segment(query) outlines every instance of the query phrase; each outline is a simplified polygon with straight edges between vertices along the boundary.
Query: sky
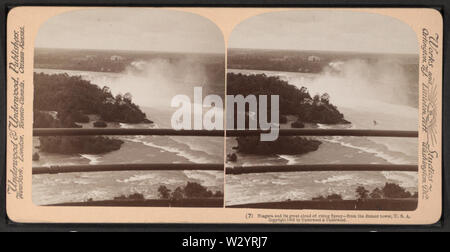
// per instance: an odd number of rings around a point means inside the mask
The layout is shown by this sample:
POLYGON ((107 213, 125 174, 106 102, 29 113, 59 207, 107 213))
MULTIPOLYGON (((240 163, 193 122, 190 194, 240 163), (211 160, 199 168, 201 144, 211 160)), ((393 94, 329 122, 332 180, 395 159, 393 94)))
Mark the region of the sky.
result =
POLYGON ((394 18, 381 15, 348 11, 320 11, 304 10, 302 11, 284 11, 264 14, 247 19, 235 27, 230 37, 228 47, 233 48, 272 49, 303 50, 337 51, 383 53, 419 54, 418 44, 416 35, 410 26, 394 18))
POLYGON ((47 48, 94 49, 175 52, 210 53, 224 53, 224 40, 221 32, 216 25, 207 19, 197 15, 178 11, 157 9, 119 9, 94 9, 68 12, 54 17, 48 20, 41 27, 35 42, 35 47, 47 48))

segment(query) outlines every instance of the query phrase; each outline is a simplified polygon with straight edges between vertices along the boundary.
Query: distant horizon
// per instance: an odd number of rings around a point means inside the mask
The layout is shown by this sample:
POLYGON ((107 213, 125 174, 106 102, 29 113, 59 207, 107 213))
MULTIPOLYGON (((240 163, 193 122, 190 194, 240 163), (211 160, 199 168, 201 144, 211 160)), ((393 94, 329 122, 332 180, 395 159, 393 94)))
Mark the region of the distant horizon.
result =
MULTIPOLYGON (((298 49, 283 49, 261 48, 242 48, 235 47, 231 48, 228 48, 228 51, 233 50, 243 50, 266 51, 283 51, 306 52, 314 52, 335 53, 339 53, 346 54, 344 53, 355 54, 360 54, 383 55, 399 55, 420 56, 419 52, 415 53, 404 53, 382 52, 376 52, 354 51, 327 50, 313 49, 308 49, 304 50, 298 49)), ((197 54, 220 55, 226 53, 214 52, 197 52, 175 51, 164 51, 144 50, 110 49, 81 48, 61 48, 39 47, 35 47, 35 50, 43 50, 47 49, 50 50, 54 50, 91 51, 117 52, 133 52, 137 53, 141 52, 148 53, 172 53, 197 54)))
POLYGON ((141 52, 146 53, 171 53, 176 54, 174 53, 181 54, 179 53, 186 54, 200 54, 217 55, 221 55, 225 53, 215 52, 198 52, 178 51, 166 51, 146 50, 142 50, 122 49, 106 49, 86 48, 67 48, 59 47, 61 48, 41 47, 35 47, 35 50, 46 50, 44 49, 53 50, 68 50, 77 51, 75 50, 82 51, 93 51, 114 52, 133 52, 137 53, 141 52))
POLYGON ((362 54, 383 55, 403 55, 420 56, 419 52, 415 53, 404 53, 384 52, 380 52, 360 51, 355 51, 335 50, 331 50, 311 49, 307 49, 303 50, 299 49, 282 49, 262 48, 244 48, 234 47, 232 48, 228 48, 228 50, 248 50, 269 51, 284 51, 305 52, 322 52, 337 53, 341 53, 346 54, 344 53, 357 54, 362 54))

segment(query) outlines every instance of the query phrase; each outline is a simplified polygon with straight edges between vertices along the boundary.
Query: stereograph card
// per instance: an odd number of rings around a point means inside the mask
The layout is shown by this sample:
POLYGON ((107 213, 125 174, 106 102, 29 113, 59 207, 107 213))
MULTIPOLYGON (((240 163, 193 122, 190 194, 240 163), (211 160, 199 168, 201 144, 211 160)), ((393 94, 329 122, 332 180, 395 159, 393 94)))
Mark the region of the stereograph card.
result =
POLYGON ((7 17, 7 214, 12 221, 23 223, 197 223, 282 224, 434 224, 440 219, 442 208, 442 105, 443 18, 437 10, 422 8, 229 8, 33 7, 14 7, 7 17))

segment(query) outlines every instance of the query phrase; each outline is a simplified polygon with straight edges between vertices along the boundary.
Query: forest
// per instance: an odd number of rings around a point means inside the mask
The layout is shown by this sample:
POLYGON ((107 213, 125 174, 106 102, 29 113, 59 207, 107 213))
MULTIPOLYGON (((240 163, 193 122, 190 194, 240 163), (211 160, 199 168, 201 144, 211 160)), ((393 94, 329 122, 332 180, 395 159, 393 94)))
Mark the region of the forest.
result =
MULTIPOLYGON (((34 76, 34 128, 82 128, 78 123, 87 123, 90 121, 89 114, 94 114, 99 116, 103 120, 109 122, 138 123, 152 123, 136 104, 132 103, 132 98, 130 94, 113 96, 107 87, 101 88, 85 80, 78 76, 69 76, 66 74, 60 74, 50 75, 41 73, 39 74, 35 73, 34 76)), ((119 149, 124 142, 117 139, 99 136, 98 137, 84 136, 80 137, 68 136, 56 136, 52 137, 40 137, 40 143, 39 150, 43 152, 66 154, 98 154, 105 153, 119 149)), ((98 121, 93 124, 99 124, 104 121, 98 121)), ((37 153, 34 159, 40 159, 37 153)))
POLYGON ((98 137, 83 136, 75 137, 51 136, 49 137, 40 137, 40 151, 51 153, 68 154, 101 154, 109 152, 120 149, 124 141, 112 138, 98 136, 98 137))
MULTIPOLYGON (((34 73, 34 109, 35 113, 42 111, 57 111, 57 116, 63 126, 71 127, 76 122, 88 122, 87 114, 95 114, 100 116, 102 120, 110 122, 133 123, 152 123, 147 118, 146 114, 142 112, 138 106, 132 102, 132 96, 128 93, 123 95, 119 94, 114 97, 108 87, 100 88, 88 81, 84 80, 79 76, 70 76, 66 74, 56 74, 50 75, 42 73, 34 73)), ((41 127, 46 126, 41 124, 43 122, 37 122, 41 127)), ((35 116, 35 122, 40 118, 35 116)))
POLYGON ((259 137, 239 137, 237 141, 238 141, 238 150, 240 153, 260 155, 268 155, 272 154, 289 155, 302 154, 317 150, 321 143, 320 141, 306 138, 302 137, 280 137, 275 141, 268 141, 266 142, 260 141, 259 137))
MULTIPOLYGON (((240 94, 244 96, 253 95, 257 96, 262 95, 279 95, 280 105, 280 116, 293 115, 298 116, 300 121, 310 123, 337 124, 346 124, 351 123, 344 119, 344 115, 340 113, 336 106, 330 103, 330 96, 325 93, 320 96, 316 95, 312 98, 307 89, 303 87, 300 89, 277 77, 261 74, 249 75, 228 73, 227 78, 227 95, 238 95, 240 94)), ((270 102, 268 102, 269 107, 270 112, 270 102)), ((268 117, 271 114, 268 112, 268 117)))
MULTIPOLYGON (((418 199, 418 192, 411 193, 404 188, 397 184, 388 182, 381 188, 376 188, 371 191, 367 190, 364 186, 358 186, 355 191, 355 196, 358 200, 383 199, 418 199)), ((327 200, 343 200, 342 195, 338 194, 332 194, 325 196, 320 196, 312 198, 312 200, 318 200, 322 201, 327 200)))
POLYGON ((417 71, 418 65, 418 56, 413 54, 390 54, 370 53, 348 52, 326 51, 295 50, 255 49, 231 48, 228 51, 228 69, 243 69, 291 72, 314 73, 320 73, 332 62, 340 61, 359 60, 365 60, 372 63, 380 60, 388 58, 395 61, 404 62, 404 67, 409 68, 414 71, 417 71))
MULTIPOLYGON (((294 128, 300 128, 304 127, 304 123, 340 124, 347 124, 351 123, 344 119, 344 115, 340 113, 336 106, 330 103, 330 98, 328 94, 316 95, 313 98, 305 87, 300 89, 277 77, 269 77, 264 74, 248 75, 228 73, 227 78, 227 95, 236 95, 240 94, 244 96, 253 95, 257 96, 262 95, 279 95, 280 119, 280 123, 287 123, 286 116, 291 115, 297 116, 298 120, 290 125, 294 128)), ((290 154, 288 155, 302 154, 317 150, 321 143, 320 141, 302 137, 281 137, 272 142, 261 142, 258 137, 237 137, 238 146, 236 148, 239 153, 263 155, 274 154, 290 154)), ((270 102, 268 102, 268 118, 271 114, 270 102)), ((247 119, 247 128, 248 126, 248 116, 247 119)))

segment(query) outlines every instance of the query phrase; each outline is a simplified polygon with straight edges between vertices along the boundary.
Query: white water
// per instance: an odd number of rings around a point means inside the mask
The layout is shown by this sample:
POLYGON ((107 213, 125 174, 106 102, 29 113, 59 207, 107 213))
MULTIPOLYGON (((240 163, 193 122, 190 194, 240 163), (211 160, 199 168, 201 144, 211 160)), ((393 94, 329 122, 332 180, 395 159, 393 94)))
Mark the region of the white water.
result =
MULTIPOLYGON (((401 104, 409 98, 399 90, 407 84, 402 72, 397 68, 390 69, 377 65, 378 77, 370 67, 353 63, 347 66, 339 65, 334 67, 344 67, 337 75, 331 70, 320 75, 312 74, 243 70, 231 70, 247 74, 262 73, 269 75, 276 75, 294 85, 307 87, 312 95, 326 92, 330 94, 331 100, 353 125, 318 125, 322 127, 346 127, 371 129, 417 130, 418 123, 417 108, 401 104)), ((275 173, 228 176, 225 194, 227 204, 303 199, 334 193, 338 193, 347 198, 353 198, 355 186, 362 185, 369 189, 382 186, 387 182, 395 182, 412 191, 417 191, 417 174, 404 172, 313 172, 281 174, 275 173)), ((223 173, 217 172, 120 172, 108 174, 98 173, 50 175, 33 176, 33 200, 35 204, 50 204, 73 201, 83 201, 91 198, 95 200, 110 199, 121 194, 142 193, 148 198, 158 198, 157 189, 159 185, 166 185, 170 188, 183 185, 187 181, 197 181, 213 190, 223 190, 223 173)), ((78 158, 46 155, 42 154, 40 164, 112 163, 129 162, 140 162, 207 163, 223 161, 223 139, 186 137, 136 137, 123 137, 126 142, 121 150, 103 155, 85 155, 78 158)), ((320 138, 323 142, 318 151, 302 155, 282 155, 278 157, 240 157, 239 162, 245 165, 281 163, 291 164, 344 163, 376 163, 417 164, 417 139, 349 137, 320 138)), ((101 87, 109 86, 113 94, 130 92, 133 96, 133 100, 143 108, 151 120, 157 122, 153 127, 169 127, 171 112, 168 104, 174 92, 190 94, 193 86, 202 79, 178 75, 175 79, 170 80, 156 73, 167 65, 163 64, 150 65, 148 73, 136 74, 130 71, 123 74, 39 69, 35 72, 56 73, 67 73, 71 75, 79 75, 101 87), (182 88, 175 86, 182 79, 186 79, 186 85, 182 88), (151 72, 155 77, 149 82, 151 72)), ((121 128, 145 127, 141 125, 120 124, 121 128)), ((169 77, 178 67, 164 71, 169 77)), ((193 70, 186 67, 186 72, 193 70)))
MULTIPOLYGON (((126 195, 138 192, 143 194, 147 198, 158 198, 157 188, 161 185, 165 185, 171 189, 185 185, 187 181, 198 182, 213 191, 223 191, 223 172, 193 171, 156 171, 152 172, 128 172, 71 174, 57 175, 39 175, 33 177, 33 202, 38 205, 77 201, 84 201, 90 198, 97 200, 108 200, 120 195, 126 195)), ((170 128, 170 120, 174 109, 170 107, 170 102, 173 95, 180 94, 192 95, 194 86, 202 86, 203 69, 197 67, 189 66, 186 62, 173 65, 164 60, 154 62, 142 62, 137 66, 141 69, 129 69, 124 73, 113 73, 43 69, 35 69, 35 72, 51 74, 66 73, 70 76, 79 76, 101 87, 105 86, 109 87, 113 95, 131 93, 133 100, 146 113, 148 118, 155 122, 154 124, 132 124, 120 123, 116 127, 125 128, 170 128), (197 80, 194 76, 200 76, 197 80)), ((69 164, 147 163, 223 163, 224 143, 223 138, 152 136, 125 136, 120 138, 126 142, 120 150, 101 155, 88 155, 84 154, 76 156, 58 155, 43 153, 40 161, 34 165, 56 164, 60 165, 69 164)))
MULTIPOLYGON (((369 76, 364 77, 356 72, 355 76, 349 78, 350 74, 334 74, 330 73, 318 74, 309 74, 285 72, 277 72, 250 70, 227 70, 230 72, 249 74, 258 74, 263 73, 269 76, 277 76, 300 88, 307 87, 311 95, 328 93, 331 97, 330 102, 338 107, 346 119, 352 123, 351 125, 326 125, 318 124, 319 128, 346 128, 350 127, 356 129, 401 130, 418 130, 418 109, 407 105, 398 104, 399 101, 406 101, 408 97, 402 97, 403 94, 397 94, 399 100, 391 100, 392 94, 397 89, 395 86, 400 78, 395 75, 389 83, 385 78, 383 84, 375 83, 371 82, 369 76)), ((417 163, 417 138, 388 138, 366 137, 361 138, 353 137, 329 137, 321 140, 339 144, 345 147, 351 148, 373 154, 383 159, 388 163, 399 164, 417 163)), ((291 163, 295 163, 292 156, 280 156, 286 159, 291 163)), ((382 74, 391 74, 389 73, 379 73, 382 74)))
MULTIPOLYGON (((366 62, 359 61, 337 62, 330 65, 329 69, 320 74, 312 74, 285 72, 231 69, 227 72, 247 74, 264 74, 268 76, 276 76, 299 88, 306 87, 311 95, 328 93, 331 97, 330 102, 337 106, 351 125, 317 125, 321 128, 387 129, 392 130, 418 130, 418 109, 405 104, 412 99, 404 91, 409 84, 407 76, 397 64, 383 62, 370 65, 366 62)), ((280 173, 257 174, 234 176, 227 176, 225 195, 227 205, 288 200, 307 200, 319 195, 340 194, 347 199, 355 198, 355 187, 362 185, 371 190, 377 187, 381 187, 387 182, 395 182, 411 191, 417 191, 417 173, 409 172, 305 172, 284 174, 280 173)), ((256 157, 249 155, 239 155, 239 164, 251 165, 262 164, 331 164, 335 163, 380 164, 417 164, 418 157, 417 138, 346 137, 338 137, 320 137, 322 144, 317 151, 301 155, 280 155, 278 161, 272 157, 256 157)), ((231 152, 229 145, 235 146, 234 139, 228 139, 227 151, 231 152)))

